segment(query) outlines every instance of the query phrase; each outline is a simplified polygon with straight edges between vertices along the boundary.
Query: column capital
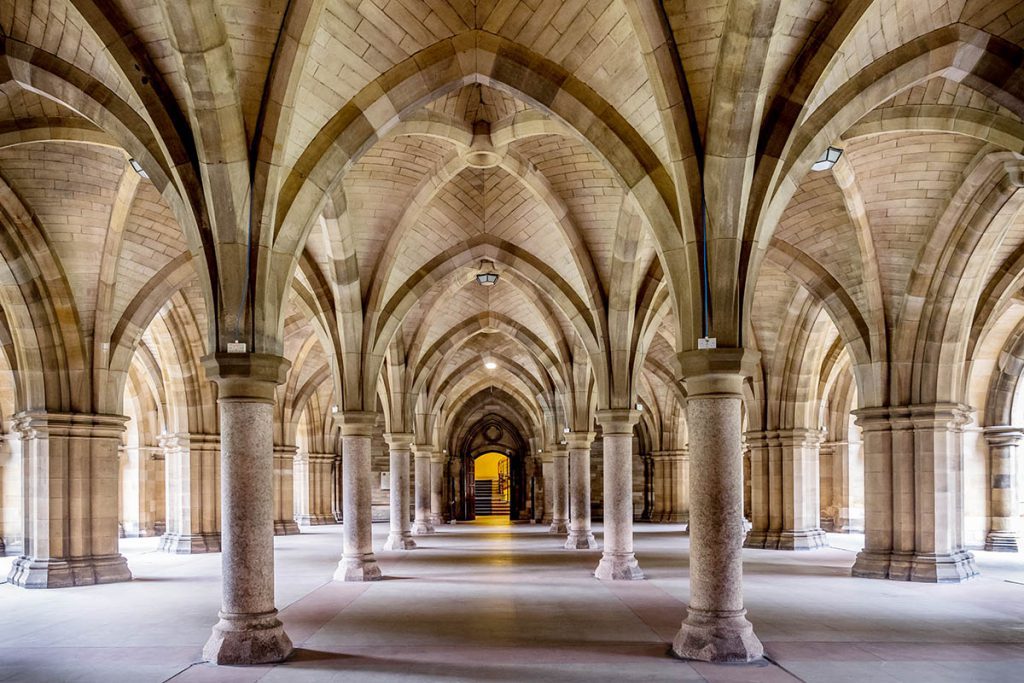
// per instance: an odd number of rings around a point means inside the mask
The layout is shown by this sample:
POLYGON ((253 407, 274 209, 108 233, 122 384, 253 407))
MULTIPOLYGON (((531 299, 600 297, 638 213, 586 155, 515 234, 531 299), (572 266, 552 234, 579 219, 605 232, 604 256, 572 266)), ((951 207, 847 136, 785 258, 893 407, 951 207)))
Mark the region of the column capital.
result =
POLYGON ((121 438, 129 418, 121 415, 103 414, 39 412, 30 411, 15 414, 11 420, 11 429, 18 432, 23 439, 50 435, 76 437, 74 436, 121 438))
POLYGON ((987 444, 991 447, 1008 446, 1018 446, 1024 436, 1024 430, 1016 427, 1001 425, 997 426, 991 426, 983 428, 983 433, 987 444))
POLYGON ((953 402, 937 402, 925 404, 913 404, 897 406, 861 408, 851 412, 856 418, 856 424, 866 431, 906 430, 912 428, 938 428, 960 430, 970 421, 973 408, 964 404, 953 402))
POLYGON ((294 445, 287 445, 275 444, 273 447, 273 455, 276 457, 294 457, 298 452, 298 447, 294 445))
POLYGON ((783 446, 812 446, 819 445, 822 440, 822 434, 820 430, 803 428, 780 430, 774 433, 776 438, 783 446))
POLYGON ((640 419, 640 412, 632 409, 612 409, 610 410, 598 410, 596 414, 597 423, 601 426, 603 435, 633 435, 633 429, 640 419))
POLYGON ((201 362, 208 379, 215 382, 218 387, 218 399, 242 399, 274 403, 276 386, 285 383, 291 362, 280 356, 269 354, 238 354, 219 352, 202 357, 201 362))
POLYGON ((589 450, 596 436, 595 432, 571 432, 564 434, 568 450, 589 450))
POLYGON ((744 348, 721 348, 717 349, 693 350, 678 354, 681 371, 681 379, 685 384, 688 397, 715 395, 737 395, 742 393, 742 384, 745 379, 755 374, 760 357, 760 352, 744 348))
POLYGON ((414 439, 414 434, 407 432, 388 432, 384 434, 384 439, 388 444, 390 449, 395 450, 410 450, 414 439))
POLYGON ((334 413, 334 421, 341 427, 341 436, 359 436, 368 437, 372 436, 376 422, 377 416, 376 412, 362 411, 347 411, 334 413))
POLYGON ((431 458, 435 450, 433 445, 429 443, 412 443, 411 449, 415 457, 422 458, 431 458))

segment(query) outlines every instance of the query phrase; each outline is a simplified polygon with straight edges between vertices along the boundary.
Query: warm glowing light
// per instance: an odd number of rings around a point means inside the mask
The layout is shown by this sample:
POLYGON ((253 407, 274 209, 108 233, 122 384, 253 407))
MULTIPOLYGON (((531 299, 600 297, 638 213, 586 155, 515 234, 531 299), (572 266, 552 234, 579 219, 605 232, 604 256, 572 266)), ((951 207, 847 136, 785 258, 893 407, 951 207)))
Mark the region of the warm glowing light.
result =
POLYGON ((497 363, 491 360, 489 360, 484 363, 485 368, 489 370, 493 370, 497 368, 497 363))

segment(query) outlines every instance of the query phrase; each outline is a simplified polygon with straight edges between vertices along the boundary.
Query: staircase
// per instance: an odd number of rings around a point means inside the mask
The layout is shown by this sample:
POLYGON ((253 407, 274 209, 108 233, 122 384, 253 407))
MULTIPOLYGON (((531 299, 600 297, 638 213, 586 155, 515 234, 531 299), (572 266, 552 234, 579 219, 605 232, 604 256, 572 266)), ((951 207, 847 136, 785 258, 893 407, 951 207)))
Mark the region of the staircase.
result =
POLYGON ((488 515, 509 516, 510 512, 509 502, 503 499, 500 494, 498 480, 487 479, 489 480, 476 480, 475 485, 476 496, 475 499, 475 511, 476 515, 488 515))

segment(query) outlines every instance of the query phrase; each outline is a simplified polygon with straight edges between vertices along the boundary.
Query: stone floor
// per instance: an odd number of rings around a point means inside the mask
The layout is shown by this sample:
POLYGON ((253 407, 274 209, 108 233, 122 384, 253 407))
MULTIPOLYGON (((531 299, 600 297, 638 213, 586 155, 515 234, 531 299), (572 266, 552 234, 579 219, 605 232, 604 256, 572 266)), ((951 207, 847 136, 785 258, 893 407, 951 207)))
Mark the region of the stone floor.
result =
MULTIPOLYGON (((136 578, 132 583, 35 592, 0 584, 0 681, 389 681, 438 680, 493 681, 872 681, 997 681, 1024 681, 1024 557, 976 553, 983 576, 964 585, 927 585, 854 579, 848 575, 860 538, 831 535, 832 548, 806 553, 745 550, 746 594, 750 617, 767 648, 768 660, 759 666, 718 666, 677 661, 668 656, 668 646, 684 613, 687 590, 687 539, 676 526, 636 526, 637 555, 650 580, 633 583, 600 583, 589 577, 600 551, 566 551, 539 526, 459 525, 419 540, 420 550, 378 553, 388 579, 374 584, 340 584, 329 581, 341 547, 340 527, 321 527, 277 539, 277 602, 288 631, 298 648, 292 660, 276 667, 218 668, 197 662, 219 605, 219 555, 171 556, 157 552, 155 539, 130 539, 122 544, 136 578)), ((382 546, 387 527, 374 524, 375 548, 382 546)), ((4 575, 12 558, 0 558, 4 575)))

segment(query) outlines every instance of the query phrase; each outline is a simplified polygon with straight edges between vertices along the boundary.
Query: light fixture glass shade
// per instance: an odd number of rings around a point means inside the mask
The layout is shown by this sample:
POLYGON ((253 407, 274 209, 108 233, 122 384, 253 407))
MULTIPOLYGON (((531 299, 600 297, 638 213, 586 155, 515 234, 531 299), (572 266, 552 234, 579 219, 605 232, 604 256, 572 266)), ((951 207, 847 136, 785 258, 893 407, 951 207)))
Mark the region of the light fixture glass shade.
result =
POLYGON ((148 179, 149 177, 145 170, 144 170, 139 162, 135 158, 130 158, 129 163, 133 169, 140 177, 148 179))
POLYGON ((842 149, 831 146, 827 147, 822 156, 811 165, 811 170, 816 171, 822 171, 831 169, 838 161, 842 154, 842 149))
POLYGON ((493 370, 497 368, 497 364, 495 361, 491 360, 487 360, 484 364, 485 368, 489 370, 493 370))
POLYGON ((494 272, 492 263, 486 260, 481 261, 480 270, 476 276, 476 281, 482 286, 489 287, 495 285, 499 278, 498 273, 494 272))

